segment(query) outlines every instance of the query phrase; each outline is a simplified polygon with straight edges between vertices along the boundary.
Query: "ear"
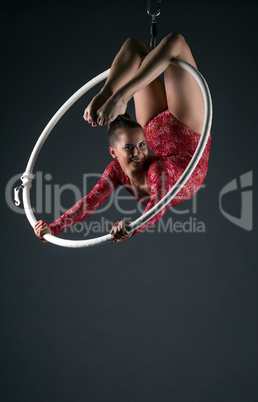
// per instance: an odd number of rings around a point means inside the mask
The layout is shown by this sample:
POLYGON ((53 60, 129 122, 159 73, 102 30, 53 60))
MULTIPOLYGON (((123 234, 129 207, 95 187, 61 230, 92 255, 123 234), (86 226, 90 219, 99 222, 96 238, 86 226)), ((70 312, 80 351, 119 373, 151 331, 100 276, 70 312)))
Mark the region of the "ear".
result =
POLYGON ((111 155, 114 159, 117 157, 115 151, 116 150, 112 147, 109 147, 109 151, 111 155))

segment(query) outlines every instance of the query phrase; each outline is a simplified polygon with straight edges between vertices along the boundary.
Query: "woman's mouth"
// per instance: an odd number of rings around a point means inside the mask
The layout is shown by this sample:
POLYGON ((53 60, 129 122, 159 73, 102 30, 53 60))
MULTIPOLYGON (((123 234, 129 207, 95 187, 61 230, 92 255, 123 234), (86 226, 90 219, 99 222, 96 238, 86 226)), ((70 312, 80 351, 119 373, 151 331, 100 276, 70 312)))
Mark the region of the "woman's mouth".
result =
POLYGON ((132 159, 131 161, 137 164, 141 163, 143 159, 132 159))

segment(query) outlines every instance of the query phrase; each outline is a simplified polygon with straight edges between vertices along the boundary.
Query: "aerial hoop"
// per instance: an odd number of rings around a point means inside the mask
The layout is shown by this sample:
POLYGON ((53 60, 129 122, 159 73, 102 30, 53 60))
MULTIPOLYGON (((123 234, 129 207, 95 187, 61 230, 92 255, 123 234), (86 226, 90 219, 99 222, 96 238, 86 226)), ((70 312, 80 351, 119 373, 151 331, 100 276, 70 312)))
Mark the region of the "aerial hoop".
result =
MULTIPOLYGON (((185 170, 175 185, 169 191, 154 207, 126 227, 129 233, 143 225, 152 218, 170 202, 185 184, 195 169, 201 157, 209 137, 212 119, 212 102, 210 92, 207 84, 204 78, 198 70, 188 63, 179 59, 173 59, 172 63, 177 65, 189 72, 195 78, 201 89, 203 95, 205 108, 205 114, 202 132, 198 145, 192 158, 185 170)), ((103 80, 108 77, 110 69, 108 69, 91 80, 82 87, 73 95, 68 99, 52 118, 44 129, 35 145, 30 157, 25 171, 21 177, 22 185, 15 189, 15 201, 16 205, 20 204, 18 197, 18 192, 22 187, 23 193, 23 202, 25 213, 33 229, 37 221, 33 212, 30 201, 30 190, 33 177, 33 170, 36 160, 43 145, 51 131, 60 119, 71 106, 83 95, 92 88, 103 80)), ((44 234, 44 239, 49 242, 62 247, 77 248, 88 247, 103 244, 111 241, 113 237, 109 234, 96 238, 84 240, 69 240, 60 238, 49 234, 44 234)))

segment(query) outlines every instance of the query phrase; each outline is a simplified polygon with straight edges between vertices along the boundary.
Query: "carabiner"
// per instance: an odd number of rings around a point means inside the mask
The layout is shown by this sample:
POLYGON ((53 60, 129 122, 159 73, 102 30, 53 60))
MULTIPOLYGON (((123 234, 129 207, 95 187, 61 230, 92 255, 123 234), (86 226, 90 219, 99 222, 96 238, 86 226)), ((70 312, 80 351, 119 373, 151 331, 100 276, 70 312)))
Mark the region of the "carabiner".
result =
POLYGON ((152 18, 152 19, 160 15, 161 11, 161 0, 157 0, 156 6, 156 10, 153 12, 151 12, 151 0, 147 0, 147 10, 148 16, 149 14, 152 18))
POLYGON ((153 49, 156 47, 156 38, 158 31, 156 20, 157 16, 159 16, 161 12, 161 0, 157 0, 156 7, 156 9, 153 13, 151 10, 151 0, 147 0, 147 12, 152 18, 150 30, 151 37, 150 44, 150 48, 153 49))

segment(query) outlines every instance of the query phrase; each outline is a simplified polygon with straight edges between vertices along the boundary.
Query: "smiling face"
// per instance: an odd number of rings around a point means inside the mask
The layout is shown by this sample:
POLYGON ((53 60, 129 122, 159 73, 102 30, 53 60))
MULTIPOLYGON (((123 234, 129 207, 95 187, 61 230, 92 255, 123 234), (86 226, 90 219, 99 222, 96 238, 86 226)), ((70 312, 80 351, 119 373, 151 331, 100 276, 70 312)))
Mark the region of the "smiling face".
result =
POLYGON ((122 168, 126 172, 132 172, 138 170, 142 168, 146 159, 148 155, 148 149, 146 143, 144 132, 141 128, 135 128, 130 130, 124 129, 118 129, 116 132, 116 140, 113 147, 109 146, 109 151, 113 158, 117 158, 122 168))

